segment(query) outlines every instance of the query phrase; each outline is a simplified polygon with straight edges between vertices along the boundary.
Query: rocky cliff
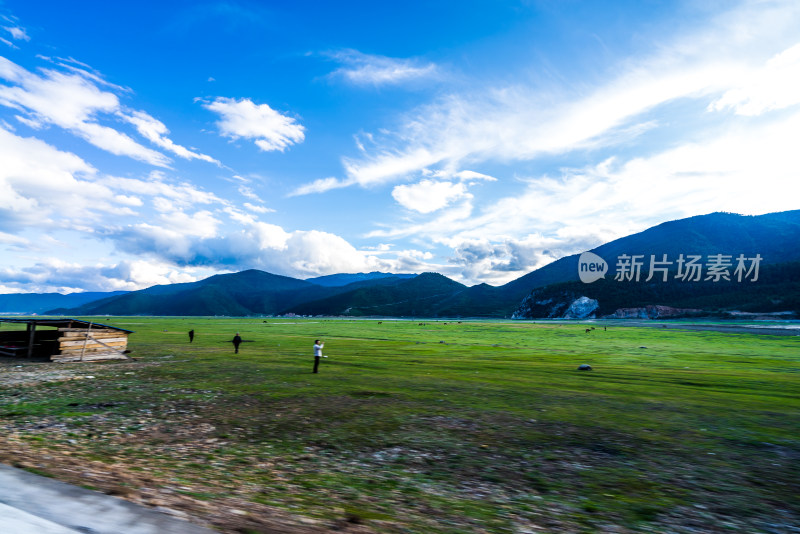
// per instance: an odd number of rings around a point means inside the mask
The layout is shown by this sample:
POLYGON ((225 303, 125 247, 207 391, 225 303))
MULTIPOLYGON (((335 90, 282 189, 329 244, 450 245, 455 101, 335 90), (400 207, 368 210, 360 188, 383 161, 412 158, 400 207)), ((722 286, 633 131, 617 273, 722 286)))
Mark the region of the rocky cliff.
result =
POLYGON ((555 296, 543 297, 539 291, 535 290, 524 299, 513 313, 512 318, 517 319, 544 318, 564 318, 575 319, 594 318, 599 305, 598 301, 584 296, 579 296, 570 292, 564 292, 555 296))
MULTIPOLYGON (((572 292, 566 291, 556 295, 542 295, 542 291, 534 291, 523 300, 513 314, 512 318, 519 319, 552 318, 579 319, 597 318, 597 312, 600 307, 598 300, 583 296, 578 296, 572 292)), ((690 317, 694 317, 706 314, 705 310, 690 308, 679 308, 661 305, 648 305, 641 307, 618 308, 614 313, 600 317, 614 319, 656 319, 690 317)))

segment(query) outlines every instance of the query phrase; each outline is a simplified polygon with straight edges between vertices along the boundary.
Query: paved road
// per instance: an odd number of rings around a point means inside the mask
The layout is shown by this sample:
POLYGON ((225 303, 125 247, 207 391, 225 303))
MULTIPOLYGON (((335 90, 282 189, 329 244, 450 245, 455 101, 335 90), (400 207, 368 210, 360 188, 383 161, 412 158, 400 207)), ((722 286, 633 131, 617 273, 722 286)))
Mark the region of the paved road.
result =
POLYGON ((214 531, 139 505, 120 499, 0 464, 0 533, 9 534, 214 534, 214 531))

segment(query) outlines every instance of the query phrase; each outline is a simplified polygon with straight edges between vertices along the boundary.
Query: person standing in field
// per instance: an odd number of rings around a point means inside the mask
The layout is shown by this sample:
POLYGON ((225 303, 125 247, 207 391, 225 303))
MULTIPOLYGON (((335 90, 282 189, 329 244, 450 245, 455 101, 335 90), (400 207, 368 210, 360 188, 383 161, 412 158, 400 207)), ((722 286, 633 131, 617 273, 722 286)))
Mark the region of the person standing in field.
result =
POLYGON ((238 354, 239 347, 240 343, 241 345, 242 339, 237 331, 237 333, 232 340, 235 349, 235 353, 238 354))
POLYGON ((318 368, 320 360, 322 356, 322 351, 324 344, 318 338, 314 343, 314 362, 313 373, 318 373, 318 368))
POLYGON ((194 338, 194 333, 195 333, 193 329, 188 332, 189 340, 189 342, 192 343, 194 338))

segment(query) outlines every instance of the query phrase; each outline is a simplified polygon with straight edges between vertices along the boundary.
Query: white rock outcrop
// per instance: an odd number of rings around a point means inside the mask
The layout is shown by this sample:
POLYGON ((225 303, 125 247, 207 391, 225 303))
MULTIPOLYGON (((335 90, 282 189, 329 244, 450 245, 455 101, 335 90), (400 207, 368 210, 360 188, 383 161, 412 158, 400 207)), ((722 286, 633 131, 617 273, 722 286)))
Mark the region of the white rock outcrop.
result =
POLYGON ((563 315, 564 318, 573 319, 578 319, 593 318, 595 310, 599 309, 599 304, 597 300, 588 298, 584 295, 573 301, 563 315))

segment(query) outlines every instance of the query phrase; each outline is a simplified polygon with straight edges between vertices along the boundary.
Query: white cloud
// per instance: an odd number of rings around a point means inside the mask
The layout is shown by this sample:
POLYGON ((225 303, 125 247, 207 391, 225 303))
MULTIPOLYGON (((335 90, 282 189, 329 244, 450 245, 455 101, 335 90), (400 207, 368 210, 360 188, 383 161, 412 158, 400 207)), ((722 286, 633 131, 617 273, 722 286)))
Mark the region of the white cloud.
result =
POLYGON ((256 205, 246 202, 242 205, 250 211, 263 214, 266 213, 270 213, 276 211, 261 205, 256 205))
POLYGON ((163 154, 144 146, 125 133, 99 122, 103 118, 116 122, 120 119, 134 126, 139 134, 155 145, 185 159, 197 159, 220 165, 218 161, 209 156, 195 152, 175 143, 166 136, 170 132, 164 124, 143 111, 132 110, 122 106, 116 94, 99 88, 103 86, 121 92, 129 92, 128 89, 106 82, 99 74, 92 72, 83 64, 71 59, 60 59, 56 64, 70 71, 66 73, 50 69, 41 69, 41 75, 35 74, 0 56, 0 76, 11 85, 0 85, 0 104, 20 111, 16 118, 22 123, 34 129, 40 129, 48 125, 55 125, 69 131, 96 146, 113 154, 127 156, 156 166, 167 167, 171 160, 163 154))
POLYGON ((470 196, 464 183, 455 183, 444 181, 434 181, 425 179, 416 184, 395 186, 391 194, 399 204, 406 208, 422 213, 430 213, 443 208, 455 200, 470 196))
POLYGON ((793 148, 800 125, 800 111, 790 116, 733 130, 699 143, 686 143, 650 156, 627 159, 611 158, 598 164, 578 169, 564 169, 558 177, 541 176, 527 179, 524 191, 503 198, 471 216, 460 207, 444 211, 434 219, 393 225, 390 229, 371 231, 369 236, 399 238, 410 236, 444 245, 453 250, 451 262, 461 268, 460 273, 465 279, 504 283, 562 256, 579 252, 669 220, 718 211, 757 214, 796 209, 800 191, 795 169, 800 168, 800 154, 793 148))
POLYGON ((134 260, 124 260, 114 264, 81 265, 53 258, 49 258, 30 266, 18 269, 12 268, 0 269, 0 293, 31 292, 56 292, 65 293, 87 291, 132 291, 146 288, 155 285, 191 282, 204 277, 208 273, 199 273, 193 270, 178 270, 166 264, 152 261, 134 260))
MULTIPOLYGON (((589 83, 560 87, 520 83, 503 87, 488 87, 484 84, 460 93, 449 94, 402 117, 398 126, 373 138, 374 144, 359 157, 342 158, 347 178, 342 182, 365 186, 403 180, 426 169, 450 169, 481 162, 512 163, 550 156, 617 146, 658 127, 653 118, 665 105, 693 100, 704 106, 730 91, 717 105, 734 107, 743 113, 747 102, 752 109, 785 107, 798 101, 796 28, 800 21, 799 5, 786 2, 764 2, 745 6, 719 17, 700 33, 679 36, 670 44, 661 44, 655 51, 621 64, 614 77, 592 87, 589 83), (785 50, 765 67, 763 63, 777 51, 785 50), (743 80, 759 80, 742 89, 743 80)), ((662 120, 673 124, 681 118, 669 114, 662 120)))
POLYGON ((467 197, 461 202, 457 203, 451 207, 440 211, 435 218, 426 220, 413 219, 406 224, 400 223, 380 223, 376 225, 380 228, 366 233, 364 237, 369 238, 385 238, 399 239, 411 237, 418 239, 424 239, 430 242, 438 239, 447 233, 449 228, 454 233, 470 227, 474 208, 471 197, 467 197))
POLYGON ((729 90, 720 98, 709 105, 709 109, 718 111, 732 108, 738 115, 753 116, 759 115, 772 110, 780 110, 800 103, 800 42, 771 58, 762 69, 747 73, 740 85, 729 90))
POLYGON ((376 270, 385 263, 363 253, 359 251, 341 237, 327 232, 313 230, 311 231, 296 231, 291 233, 286 241, 283 254, 287 256, 281 260, 289 263, 291 271, 306 274, 369 271, 376 270))
POLYGON ((141 145, 125 134, 96 122, 97 114, 113 114, 121 108, 117 95, 101 90, 90 81, 77 74, 64 74, 53 70, 45 69, 42 76, 34 74, 0 56, 0 77, 17 86, 0 86, 0 104, 19 110, 29 115, 29 119, 39 124, 53 124, 70 131, 96 146, 117 155, 125 155, 158 166, 167 166, 170 160, 162 154, 141 145))
MULTIPOLYGON (((245 197, 256 201, 261 202, 260 197, 255 193, 251 187, 244 185, 239 185, 238 189, 239 193, 245 197)), ((233 177, 238 179, 239 177, 233 177)))
POLYGON ((30 37, 28 36, 26 31, 24 28, 17 26, 4 26, 3 29, 7 31, 15 41, 16 40, 30 41, 30 37))
POLYGON ((35 119, 30 118, 19 115, 15 115, 14 118, 19 122, 25 125, 34 130, 39 130, 44 128, 45 126, 43 123, 35 119))
POLYGON ((115 155, 127 156, 152 165, 162 167, 167 167, 171 160, 159 152, 144 147, 129 136, 112 128, 91 122, 78 124, 74 131, 92 144, 115 155))
POLYGON ((113 280, 120 280, 123 284, 115 283, 116 287, 124 286, 126 290, 132 287, 139 289, 156 285, 192 282, 206 277, 201 273, 197 273, 185 270, 179 271, 166 264, 138 260, 130 261, 126 260, 121 262, 113 267, 119 274, 113 280))
POLYGON ((472 282, 480 282, 498 285, 505 283, 533 270, 537 269, 563 256, 565 248, 579 248, 585 244, 585 240, 566 240, 560 237, 546 237, 540 234, 531 234, 518 238, 507 238, 495 241, 483 238, 469 239, 453 239, 448 241, 448 246, 452 248, 452 255, 449 262, 457 268, 458 278, 472 282))
POLYGON ((454 176, 462 180, 469 181, 477 180, 492 181, 498 181, 495 177, 469 170, 463 170, 463 171, 456 172, 454 176))
POLYGON ((166 126, 160 121, 141 111, 130 111, 132 112, 122 114, 124 119, 134 125, 139 133, 154 144, 183 158, 188 160, 197 159, 211 163, 221 165, 219 161, 207 155, 198 153, 176 144, 166 136, 169 132, 166 126))
MULTIPOLYGON (((99 175, 96 170, 76 155, 60 151, 37 139, 20 137, 0 128, 0 213, 0 244, 10 250, 36 248, 51 254, 58 246, 65 256, 92 258, 92 250, 99 249, 99 241, 107 237, 108 228, 127 220, 141 211, 149 215, 148 223, 142 225, 141 235, 151 232, 150 239, 157 243, 179 244, 184 240, 197 241, 214 240, 222 225, 214 210, 228 208, 227 202, 188 183, 170 183, 162 173, 154 172, 146 179, 123 178, 99 175), (27 237, 28 232, 68 232, 83 239, 79 247, 73 241, 69 246, 41 235, 34 240, 27 237)), ((170 249, 170 255, 188 255, 187 249, 170 249)), ((69 290, 67 286, 59 287, 58 291, 69 290)), ((12 259, 4 257, 6 265, 12 259)), ((93 284, 87 279, 85 286, 93 284)), ((62 234, 59 238, 71 239, 62 234)))
MULTIPOLYGON (((229 191, 212 193, 183 179, 171 180, 159 171, 146 178, 105 176, 81 158, 31 138, 14 135, 6 124, 0 131, 0 241, 9 251, 30 247, 34 228, 83 229, 88 236, 101 234, 120 251, 147 258, 160 269, 151 274, 96 274, 103 284, 129 284, 198 268, 230 270, 253 267, 293 276, 369 270, 437 270, 465 281, 505 282, 554 259, 642 229, 665 220, 717 210, 757 213, 794 208, 800 195, 793 171, 800 167, 795 147, 800 96, 800 46, 797 35, 800 5, 758 1, 714 21, 709 29, 649 47, 641 37, 640 55, 595 71, 612 74, 605 80, 582 78, 581 82, 548 87, 516 77, 513 86, 475 80, 401 116, 394 127, 358 134, 354 156, 342 159, 344 173, 299 186, 289 196, 323 192, 350 186, 396 185, 391 194, 403 208, 355 241, 323 231, 295 230, 259 221, 259 215, 270 211, 255 192, 249 177, 221 177, 229 191), (435 265, 432 250, 448 258, 449 265, 435 265)), ((171 141, 168 127, 150 114, 123 105, 131 90, 110 83, 86 65, 70 59, 48 59, 51 69, 29 71, 0 57, 0 103, 17 115, 16 130, 63 128, 105 150, 164 167, 174 157, 220 164, 217 160, 171 141)), ((211 98, 201 105, 219 115, 219 132, 227 138, 252 140, 261 150, 283 151, 306 138, 300 119, 249 99, 211 98)), ((344 51, 334 76, 347 83, 378 87, 441 78, 441 68, 424 60, 388 58, 344 51)), ((72 266, 50 266, 54 287, 74 287, 66 274, 72 266)), ((78 248, 59 231, 51 233, 72 250, 78 248)), ((0 277, 0 289, 13 285, 0 277)), ((118 261, 103 260, 109 269, 118 261)))
POLYGON ((431 177, 443 180, 450 180, 457 179, 465 182, 488 181, 492 182, 497 181, 497 178, 489 175, 469 170, 454 171, 446 169, 439 169, 433 170, 425 168, 421 170, 421 174, 427 177, 431 177))
POLYGON ((201 210, 191 214, 178 210, 167 213, 160 214, 159 220, 165 230, 186 236, 205 238, 210 238, 216 235, 220 221, 213 216, 212 213, 206 210, 201 210))
POLYGON ((353 50, 346 50, 328 54, 331 58, 345 65, 331 73, 331 76, 341 78, 354 85, 371 85, 375 86, 400 84, 418 80, 436 78, 439 74, 439 70, 435 64, 423 62, 415 59, 405 59, 366 54, 353 50))
POLYGON ((130 88, 114 84, 103 78, 101 74, 90 66, 71 57, 66 58, 60 57, 50 57, 39 55, 36 56, 41 59, 78 74, 83 77, 100 86, 104 86, 120 93, 130 93, 134 92, 130 88))
POLYGON ((240 138, 253 139, 256 145, 263 151, 269 151, 278 150, 282 152, 289 146, 302 142, 305 137, 304 128, 296 119, 280 113, 266 104, 257 105, 250 99, 238 99, 219 97, 210 102, 203 102, 203 107, 220 115, 221 119, 216 123, 220 130, 221 135, 235 140, 240 138))
POLYGON ((316 193, 322 193, 334 189, 346 187, 353 182, 342 181, 334 177, 328 177, 326 178, 318 179, 310 183, 302 185, 297 188, 288 195, 291 196, 298 196, 316 193))
POLYGON ((27 239, 14 235, 0 231, 0 244, 23 245, 27 245, 31 242, 27 239))
POLYGON ((394 245, 387 243, 381 243, 375 246, 371 246, 363 247, 363 249, 369 251, 373 253, 384 253, 392 251, 394 245))
POLYGON ((427 270, 437 270, 437 266, 427 263, 434 256, 428 251, 408 250, 396 251, 386 258, 387 250, 359 250, 342 237, 328 232, 313 230, 288 231, 280 226, 258 221, 234 210, 226 210, 233 220, 241 224, 234 230, 216 228, 214 235, 183 232, 179 221, 169 220, 174 225, 142 223, 108 229, 104 236, 121 252, 152 259, 158 262, 183 268, 206 268, 218 270, 236 270, 245 266, 294 277, 305 277, 346 272, 390 271, 395 272, 419 272, 427 270))
POLYGON ((545 103, 540 101, 540 97, 520 87, 490 92, 476 99, 453 96, 422 109, 395 134, 384 138, 384 146, 374 153, 360 159, 344 158, 343 163, 348 177, 362 186, 390 182, 433 166, 457 167, 466 161, 491 161, 510 162, 598 147, 617 142, 617 137, 611 134, 625 123, 663 103, 703 92, 709 92, 731 75, 723 69, 711 69, 704 67, 691 71, 677 69, 670 72, 636 73, 622 78, 589 96, 573 102, 545 103))
POLYGON ((112 189, 96 181, 96 169, 74 154, 60 151, 38 139, 20 137, 0 128, 0 227, 7 231, 19 232, 30 226, 46 227, 51 226, 67 227, 83 221, 97 221, 102 213, 111 213, 117 215, 131 214, 129 206, 136 203, 132 199, 118 196, 112 189))
POLYGON ((563 255, 574 253, 672 219, 720 210, 754 214, 797 208, 800 186, 792 173, 800 164, 794 143, 800 114, 791 108, 800 102, 800 50, 795 29, 800 21, 800 4, 771 2, 750 4, 720 16, 702 32, 681 36, 650 54, 619 64, 615 77, 593 88, 588 84, 548 91, 523 85, 450 95, 403 117, 399 128, 367 137, 369 144, 358 144, 362 157, 342 159, 347 176, 337 184, 371 186, 423 175, 429 183, 394 187, 393 196, 406 207, 434 217, 408 216, 391 223, 382 223, 366 238, 410 239, 451 248, 451 262, 463 279, 504 283, 563 255), (432 183, 491 181, 495 177, 458 168, 504 164, 519 169, 518 162, 548 161, 536 167, 553 168, 552 161, 570 161, 577 152, 585 166, 527 178, 508 176, 492 192, 504 191, 505 197, 488 203, 472 198, 447 204, 447 187, 437 191, 432 183), (739 115, 705 112, 732 109, 739 115), (509 192, 519 187, 514 182, 527 184, 522 191, 509 192), (746 117, 760 115, 757 121, 746 117))
POLYGON ((800 111, 788 116, 781 116, 702 136, 704 142, 687 142, 646 157, 612 158, 580 169, 565 169, 556 177, 540 176, 528 178, 524 189, 473 212, 469 201, 444 210, 431 219, 403 221, 368 233, 367 237, 401 239, 410 237, 423 242, 440 244, 452 250, 451 262, 464 280, 504 283, 562 256, 579 252, 668 220, 717 211, 754 214, 796 209, 800 191, 795 169, 800 168, 800 155, 794 146, 800 126, 800 111))
MULTIPOLYGON (((414 146, 417 142, 412 142, 408 147, 398 152, 395 148, 384 148, 379 154, 362 159, 344 158, 342 160, 348 179, 339 183, 346 185, 356 184, 366 187, 393 181, 401 177, 415 174, 421 170, 439 163, 448 157, 448 152, 438 146, 435 152, 425 146, 414 146)), ((435 128, 433 123, 428 127, 435 128)), ((409 138, 413 139, 413 133, 409 138)))
POLYGON ((188 182, 170 183, 162 173, 153 171, 146 179, 126 178, 109 176, 98 179, 99 183, 116 190, 143 196, 164 198, 159 202, 162 208, 158 211, 168 211, 174 209, 186 209, 194 207, 199 204, 207 205, 212 204, 219 204, 226 205, 225 201, 214 194, 203 190, 188 182), (166 208, 164 202, 168 202, 170 207, 166 208))
POLYGON ((227 207, 222 210, 228 215, 230 219, 241 224, 250 225, 256 223, 257 219, 252 213, 248 213, 244 211, 231 207, 227 207))

